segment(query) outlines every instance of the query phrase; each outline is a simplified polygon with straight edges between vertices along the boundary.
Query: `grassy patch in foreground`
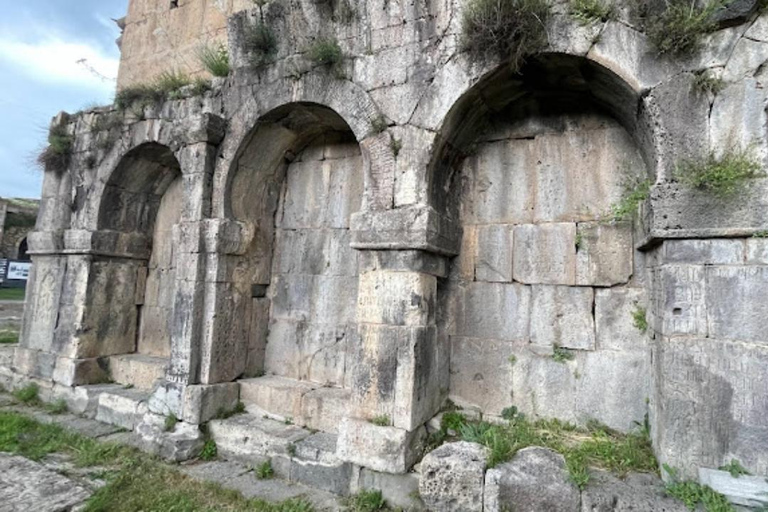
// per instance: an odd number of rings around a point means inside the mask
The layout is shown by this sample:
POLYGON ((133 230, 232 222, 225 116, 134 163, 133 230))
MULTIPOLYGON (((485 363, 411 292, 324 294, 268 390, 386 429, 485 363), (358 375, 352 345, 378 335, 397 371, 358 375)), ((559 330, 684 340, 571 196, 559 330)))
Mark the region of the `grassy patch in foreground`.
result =
POLYGON ((571 480, 581 488, 585 487, 589 479, 589 468, 605 469, 621 477, 631 471, 658 473, 658 465, 652 449, 647 427, 640 425, 635 432, 624 434, 594 422, 583 428, 557 420, 546 420, 528 421, 522 414, 507 414, 511 419, 503 424, 495 424, 479 421, 469 421, 458 413, 453 413, 450 423, 452 428, 458 427, 459 437, 466 441, 480 443, 489 449, 489 467, 493 467, 511 459, 518 450, 532 446, 546 447, 564 455, 571 480))
POLYGON ((65 453, 71 455, 76 465, 83 467, 98 466, 106 469, 105 474, 107 484, 96 492, 88 502, 84 510, 88 512, 131 512, 138 511, 211 512, 215 511, 248 512, 312 512, 312 506, 304 500, 290 500, 280 503, 271 503, 257 499, 247 499, 235 491, 224 489, 217 485, 195 480, 184 475, 171 466, 129 447, 108 443, 101 443, 55 425, 40 423, 22 414, 0 411, 0 451, 14 453, 37 461, 51 453, 65 453))
POLYGON ((25 301, 25 288, 0 288, 0 300, 6 300, 25 301))

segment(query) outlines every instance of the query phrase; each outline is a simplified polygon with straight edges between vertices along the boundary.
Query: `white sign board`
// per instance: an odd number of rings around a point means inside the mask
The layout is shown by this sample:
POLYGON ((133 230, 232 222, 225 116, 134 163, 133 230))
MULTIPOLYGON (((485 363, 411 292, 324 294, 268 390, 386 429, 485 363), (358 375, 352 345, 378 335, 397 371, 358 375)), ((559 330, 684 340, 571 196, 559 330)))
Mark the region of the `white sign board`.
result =
POLYGON ((6 279, 9 280, 28 280, 30 271, 32 264, 31 262, 11 261, 8 264, 8 269, 6 279))

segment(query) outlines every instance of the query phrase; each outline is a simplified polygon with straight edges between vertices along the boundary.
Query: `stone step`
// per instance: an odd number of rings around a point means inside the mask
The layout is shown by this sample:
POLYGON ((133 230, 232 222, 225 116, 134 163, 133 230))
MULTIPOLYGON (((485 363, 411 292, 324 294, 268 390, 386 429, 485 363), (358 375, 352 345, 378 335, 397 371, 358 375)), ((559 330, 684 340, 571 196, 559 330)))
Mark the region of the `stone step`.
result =
POLYGON ((109 371, 112 379, 119 384, 130 385, 138 389, 142 389, 147 390, 152 389, 157 381, 164 378, 167 366, 169 362, 168 358, 139 354, 127 354, 108 357, 109 371))
POLYGON ((331 433, 337 433, 342 418, 348 415, 350 391, 345 389, 328 387, 322 387, 320 384, 277 376, 266 376, 257 378, 240 380, 240 398, 250 412, 260 415, 266 415, 274 419, 288 421, 300 426, 331 433))
POLYGON ((129 430, 133 430, 147 411, 147 401, 151 392, 144 390, 132 388, 120 388, 101 392, 98 398, 98 403, 96 413, 96 420, 121 427, 129 430))

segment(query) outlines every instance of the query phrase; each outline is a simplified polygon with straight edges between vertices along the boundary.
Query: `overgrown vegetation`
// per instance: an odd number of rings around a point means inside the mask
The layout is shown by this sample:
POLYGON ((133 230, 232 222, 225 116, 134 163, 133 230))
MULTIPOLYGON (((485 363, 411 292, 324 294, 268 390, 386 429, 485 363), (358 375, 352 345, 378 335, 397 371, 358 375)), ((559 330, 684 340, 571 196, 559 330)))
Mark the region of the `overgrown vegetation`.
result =
POLYGON ((207 71, 212 75, 216 77, 227 77, 230 71, 230 65, 228 51, 227 47, 221 42, 207 43, 199 47, 197 51, 197 56, 200 62, 207 71))
POLYGON ((377 490, 361 490, 361 491, 347 499, 346 504, 350 512, 371 512, 384 511, 388 509, 386 501, 383 497, 381 491, 377 490))
POLYGON ((172 432, 175 428, 179 420, 175 415, 171 413, 166 416, 164 422, 164 432, 172 432))
POLYGON ((725 84, 723 79, 716 76, 705 70, 695 74, 693 85, 696 90, 702 93, 707 93, 715 95, 719 93, 723 89, 725 84))
POLYGON ((695 510, 701 505, 706 512, 734 512, 735 510, 725 497, 708 486, 703 486, 697 482, 691 481, 681 481, 678 477, 677 471, 664 463, 664 470, 670 475, 670 481, 666 486, 666 490, 667 494, 683 502, 689 510, 695 510))
POLYGON ((307 50, 307 56, 315 65, 324 66, 330 69, 337 69, 343 59, 343 54, 338 42, 334 37, 319 37, 311 44, 307 50))
POLYGON ((749 150, 730 150, 720 157, 712 153, 702 160, 690 160, 684 161, 677 166, 676 173, 677 179, 687 186, 705 191, 722 198, 732 196, 741 189, 751 179, 766 176, 759 161, 754 158, 749 150))
POLYGON ((625 184, 625 190, 619 202, 611 205, 610 212, 607 217, 611 222, 620 222, 631 219, 636 215, 639 205, 649 198, 652 181, 648 179, 642 180, 638 179, 634 179, 625 184))
POLYGON ((0 330, 0 345, 5 344, 14 344, 18 343, 19 339, 19 332, 15 330, 0 330))
POLYGON ((666 0, 666 6, 662 12, 649 20, 646 31, 651 42, 655 47, 659 55, 685 56, 693 53, 698 50, 703 36, 715 29, 716 25, 713 20, 713 15, 726 4, 728 0, 709 0, 702 8, 696 0, 666 0))
POLYGON ((39 389, 38 385, 34 383, 31 383, 13 392, 13 395, 15 399, 22 403, 31 405, 39 403, 39 389))
POLYGON ((570 9, 570 15, 583 24, 610 20, 613 10, 613 5, 605 0, 571 0, 570 9))
POLYGON ((555 345, 553 351, 552 359, 556 362, 560 363, 564 363, 568 361, 573 360, 575 356, 574 356, 573 352, 565 348, 555 345))
POLYGON ((277 39, 272 29, 265 23, 263 13, 260 5, 260 19, 249 25, 246 29, 244 36, 244 43, 250 64, 254 69, 258 69, 272 62, 277 52, 277 39))
POLYGON ((186 74, 174 71, 168 71, 163 73, 151 82, 129 86, 124 88, 117 93, 115 99, 115 106, 120 110, 125 110, 130 108, 139 109, 170 99, 179 99, 183 88, 189 87, 191 94, 200 95, 210 89, 210 83, 203 79, 192 79, 186 74))
POLYGON ((461 40, 460 44, 473 58, 482 61, 497 59, 508 62, 514 71, 518 71, 529 56, 543 49, 547 43, 546 23, 550 13, 550 4, 545 0, 470 0, 463 11, 461 40))
POLYGON ((391 419, 386 415, 379 415, 369 420, 370 422, 371 423, 377 426, 390 426, 391 424, 391 419))
POLYGON ((206 440, 199 456, 200 459, 204 461, 210 461, 216 458, 218 453, 216 444, 213 439, 206 440))
POLYGON ((522 414, 515 414, 504 424, 493 424, 481 421, 470 421, 464 418, 460 429, 460 438, 466 441, 480 443, 489 449, 489 467, 493 467, 511 459, 518 450, 531 446, 542 446, 562 454, 565 458, 570 477, 577 486, 584 488, 590 478, 588 468, 592 467, 607 470, 621 476, 631 471, 657 472, 657 463, 652 449, 647 421, 632 433, 624 434, 615 431, 596 422, 589 422, 586 428, 582 428, 557 420, 528 421, 522 414))
POLYGON ((718 468, 719 470, 726 471, 734 478, 738 478, 745 475, 752 475, 747 469, 743 467, 737 459, 732 459, 731 462, 718 468))
POLYGON ((634 327, 643 334, 647 333, 648 325, 646 315, 647 312, 646 309, 638 305, 632 313, 633 323, 634 327))
POLYGON ((54 126, 50 129, 47 140, 48 144, 37 156, 37 163, 42 170, 50 170, 59 173, 64 172, 67 168, 69 164, 73 148, 74 139, 68 132, 67 125, 62 123, 54 126))
POLYGON ((370 120, 371 127, 375 133, 383 133, 387 129, 388 125, 386 117, 381 114, 374 118, 370 120))
POLYGON ((267 460, 255 468, 255 472, 256 478, 260 480, 271 479, 274 475, 274 470, 270 460, 267 460))

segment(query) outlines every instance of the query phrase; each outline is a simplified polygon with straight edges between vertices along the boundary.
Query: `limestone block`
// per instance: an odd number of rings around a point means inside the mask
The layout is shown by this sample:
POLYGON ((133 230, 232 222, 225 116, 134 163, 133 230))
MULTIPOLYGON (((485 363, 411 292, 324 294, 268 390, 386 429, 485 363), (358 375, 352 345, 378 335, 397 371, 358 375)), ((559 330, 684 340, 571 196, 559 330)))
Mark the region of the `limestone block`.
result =
POLYGON ((404 473, 408 471, 421 455, 426 436, 426 430, 422 427, 410 432, 393 427, 386 427, 374 425, 368 421, 351 418, 344 418, 339 426, 338 455, 342 460, 378 471, 389 473, 404 473))
POLYGON ((182 462, 196 457, 204 445, 205 437, 196 425, 180 422, 170 431, 165 430, 165 416, 148 413, 143 416, 136 426, 135 432, 139 436, 142 449, 159 456, 166 460, 173 462, 182 462))
POLYGON ((707 319, 705 285, 705 272, 703 267, 690 265, 665 265, 651 270, 653 295, 651 302, 651 308, 655 321, 654 329, 666 335, 676 335, 680 334, 703 335, 707 334, 707 319))
POLYGON ((311 301, 314 283, 314 278, 310 275, 286 274, 275 276, 271 285, 272 303, 272 316, 277 319, 296 320, 309 320, 311 313, 311 301))
POLYGON ((168 358, 157 357, 140 354, 131 354, 127 355, 113 356, 109 358, 109 368, 112 379, 116 382, 122 384, 131 385, 139 389, 151 389, 158 380, 164 378, 168 362, 168 358))
POLYGON ((224 383, 212 385, 200 385, 186 386, 183 391, 180 420, 195 425, 205 423, 223 412, 234 410, 239 400, 240 386, 236 383, 224 383))
POLYGON ((134 389, 119 389, 101 393, 99 397, 96 419, 100 421, 121 427, 132 431, 147 410, 146 402, 147 396, 146 392, 134 389))
POLYGON ((300 420, 302 425, 308 428, 331 433, 337 433, 341 419, 349 415, 350 394, 349 390, 338 388, 328 388, 324 387, 307 392, 302 396, 300 420))
MULTIPOLYGON (((710 117, 710 145, 719 156, 729 150, 751 148, 754 156, 762 160, 767 156, 768 152, 766 148, 765 127, 768 120, 764 107, 766 99, 766 94, 757 79, 749 77, 730 84, 715 97, 710 117)), ((766 43, 755 43, 762 44, 767 48, 766 43)))
POLYGON ((360 268, 362 272, 368 272, 378 270, 405 271, 410 271, 428 274, 438 277, 446 277, 448 264, 445 257, 424 251, 363 251, 359 252, 360 268))
POLYGON ((206 299, 200 355, 200 384, 213 384, 221 382, 228 382, 244 373, 248 351, 249 305, 251 301, 250 290, 242 290, 229 283, 206 283, 205 288, 206 299))
POLYGON ((159 383, 153 390, 149 396, 147 403, 149 412, 163 416, 172 414, 179 418, 183 417, 183 398, 186 387, 181 384, 167 380, 159 383))
POLYGON ((598 350, 643 351, 648 350, 648 335, 643 333, 634 325, 633 314, 641 308, 645 307, 646 298, 644 289, 623 287, 595 291, 595 309, 596 343, 598 350))
POLYGON ((768 238, 752 238, 746 240, 746 265, 768 265, 768 238))
POLYGON ((503 409, 513 404, 512 387, 512 375, 514 363, 510 362, 516 360, 516 353, 521 350, 520 343, 516 344, 509 341, 451 336, 450 397, 456 403, 478 407, 488 414, 500 415, 503 409))
POLYGON ((582 492, 582 499, 581 512, 684 512, 688 509, 682 502, 665 494, 665 484, 655 475, 644 473, 631 473, 622 479, 616 477, 605 471, 591 471, 589 484, 582 492))
POLYGON ((53 353, 27 349, 20 346, 15 349, 13 364, 13 370, 23 375, 35 378, 49 380, 52 378, 56 361, 56 357, 53 353))
POLYGON ((72 387, 64 385, 56 384, 53 388, 53 400, 63 399, 67 404, 69 412, 89 418, 95 417, 98 405, 99 397, 102 392, 115 390, 122 387, 114 384, 105 384, 89 385, 72 387))
POLYGON ((357 275, 356 257, 358 253, 350 247, 351 235, 348 230, 336 229, 307 229, 285 230, 281 229, 276 231, 274 265, 274 272, 279 273, 307 274, 318 275, 322 274, 337 275, 357 275))
POLYGON ((745 244, 743 240, 737 239, 711 239, 707 240, 667 240, 663 243, 661 254, 662 262, 703 265, 738 265, 743 264, 745 257, 745 244))
POLYGON ((32 461, 24 457, 3 453, 0 457, 0 498, 6 510, 26 510, 47 511, 70 510, 80 507, 89 497, 91 493, 88 489, 80 485, 76 481, 46 467, 41 463, 32 461))
POLYGON ((292 458, 290 462, 290 477, 291 481, 300 483, 308 486, 312 488, 330 492, 336 495, 345 496, 349 494, 353 470, 352 464, 339 461, 333 464, 326 464, 303 460, 296 458, 292 458))
POLYGON ((328 168, 329 178, 329 188, 324 221, 324 225, 331 228, 349 228, 351 215, 360 210, 364 193, 363 178, 363 162, 358 145, 343 144, 326 146, 327 159, 324 163, 324 167, 328 168), (355 153, 344 158, 333 159, 336 155, 341 156, 351 150, 355 153), (339 147, 338 151, 333 149, 339 147))
POLYGON ((463 226, 461 242, 458 256, 451 261, 450 270, 450 280, 474 281, 475 277, 476 260, 478 239, 477 238, 477 226, 469 225, 463 226))
POLYGON ((732 56, 728 62, 723 73, 723 79, 727 82, 736 82, 745 78, 750 78, 754 76, 756 72, 764 63, 768 58, 768 42, 762 41, 757 41, 746 38, 741 38, 737 43, 732 56))
POLYGON ((399 507, 405 510, 418 511, 425 510, 424 505, 418 495, 419 482, 420 478, 418 473, 414 472, 396 475, 374 471, 361 467, 357 481, 353 478, 352 490, 374 489, 381 491, 382 496, 391 507, 399 507))
POLYGON ((715 338, 748 341, 768 346, 768 333, 765 322, 768 317, 768 266, 743 266, 741 267, 712 267, 706 269, 706 291, 707 317, 710 337, 715 338))
POLYGON ((511 461, 491 469, 485 474, 484 511, 500 512, 510 507, 519 510, 533 511, 537 510, 579 512, 581 498, 578 488, 570 481, 563 457, 549 449, 538 447, 531 447, 519 450, 511 461))
POLYGON ((482 512, 485 471, 487 463, 487 449, 480 444, 461 441, 443 445, 426 455, 421 463, 419 487, 421 498, 430 510, 471 512, 472 511, 482 512))
POLYGON ((759 509, 765 507, 768 502, 768 482, 763 476, 745 475, 740 475, 733 477, 730 473, 726 471, 703 468, 699 468, 699 482, 726 496, 730 502, 735 504, 759 509))
POLYGON ((219 455, 228 460, 236 460, 251 464, 254 458, 288 454, 289 446, 297 443, 309 436, 309 432, 295 425, 287 425, 281 422, 248 414, 239 414, 225 420, 213 420, 209 422, 209 432, 212 439, 216 442, 219 455))
POLYGON ((632 226, 628 223, 615 224, 595 223, 580 223, 577 227, 579 244, 576 257, 576 284, 582 286, 611 286, 628 282, 633 272, 633 247, 632 226))
POLYGON ((517 341, 528 339, 529 331, 529 315, 531 299, 531 293, 530 288, 517 284, 483 283, 470 283, 465 286, 456 289, 456 334, 460 336, 483 338, 490 338, 517 341))
POLYGON ((58 314, 61 289, 61 285, 67 271, 67 259, 60 257, 46 257, 36 256, 35 261, 28 284, 29 290, 27 294, 21 341, 22 346, 32 349, 49 350, 52 346, 58 314))
POLYGON ((374 271, 360 275, 357 309, 357 318, 358 322, 377 324, 426 326, 434 322, 434 308, 436 292, 436 280, 434 276, 415 272, 374 271))
POLYGON ((307 393, 314 390, 317 386, 307 382, 273 376, 266 376, 257 378, 240 380, 240 400, 247 405, 254 405, 274 415, 292 420, 301 418, 302 408, 302 397, 307 393))
POLYGON ((512 226, 506 225, 488 225, 486 226, 478 226, 477 254, 475 264, 475 277, 478 281, 497 282, 512 282, 512 257, 513 235, 512 226))
POLYGON ((330 175, 330 168, 324 166, 321 162, 313 161, 304 162, 296 161, 290 164, 286 178, 286 189, 282 215, 277 224, 280 227, 288 229, 307 228, 318 228, 322 226, 326 207, 328 203, 328 194, 330 175))
POLYGON ((312 435, 296 443, 295 457, 302 460, 326 464, 330 465, 338 463, 340 459, 336 456, 338 436, 330 433, 320 432, 312 435))
POLYGON ((716 468, 728 463, 734 458, 755 474, 766 474, 768 470, 768 427, 765 422, 768 411, 764 398, 764 384, 768 379, 768 350, 765 346, 705 338, 662 338, 655 351, 655 363, 659 366, 656 382, 656 452, 660 462, 679 469, 681 478, 697 478, 697 467, 716 468))
POLYGON ((67 386, 79 386, 96 382, 104 382, 109 378, 103 367, 99 363, 99 359, 94 358, 90 359, 72 359, 64 357, 58 357, 56 360, 52 378, 54 382, 67 386))
POLYGON ((331 324, 346 324, 355 322, 358 287, 358 278, 342 276, 315 276, 310 299, 311 305, 311 320, 316 323, 331 324))
POLYGON ((531 326, 530 339, 531 343, 547 347, 559 346, 567 349, 595 350, 595 325, 593 316, 594 292, 592 288, 552 286, 541 286, 537 285, 532 287, 532 308, 535 313, 531 318, 531 326))
POLYGON ((252 377, 264 373, 265 354, 269 331, 269 318, 271 301, 266 298, 254 298, 251 303, 251 317, 249 333, 249 342, 245 375, 247 377, 252 377))
POLYGON ((557 223, 555 224, 529 225, 516 226, 514 230, 514 246, 513 273, 515 280, 527 284, 551 284, 572 285, 576 284, 576 225, 569 223, 557 223))

